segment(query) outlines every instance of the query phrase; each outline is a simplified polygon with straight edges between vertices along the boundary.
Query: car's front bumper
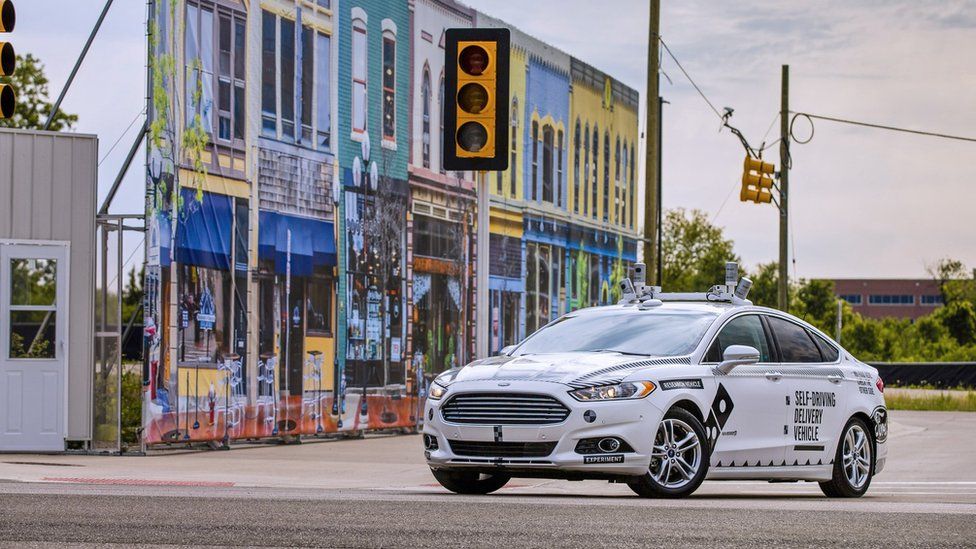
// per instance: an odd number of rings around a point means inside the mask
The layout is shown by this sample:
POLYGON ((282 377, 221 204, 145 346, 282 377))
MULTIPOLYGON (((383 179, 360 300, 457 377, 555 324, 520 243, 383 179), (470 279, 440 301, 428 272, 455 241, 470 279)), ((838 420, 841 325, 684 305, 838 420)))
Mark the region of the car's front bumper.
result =
POLYGON ((423 434, 436 438, 438 448, 425 450, 426 461, 433 469, 448 469, 505 470, 513 476, 529 476, 559 478, 610 478, 640 475, 647 473, 655 431, 665 412, 654 405, 653 394, 642 399, 598 402, 578 402, 569 395, 570 388, 562 384, 547 382, 519 382, 517 387, 500 387, 497 381, 466 381, 452 384, 446 394, 439 400, 428 399, 425 405, 423 434), (440 407, 454 395, 462 393, 501 393, 545 394, 557 399, 570 410, 568 417, 560 423, 547 425, 509 425, 448 423, 442 416, 440 407), (499 457, 455 454, 450 441, 481 442, 497 442, 556 443, 551 453, 543 457, 499 457), (615 437, 627 443, 634 451, 591 454, 576 453, 577 444, 581 439, 615 437), (583 415, 588 411, 595 413, 595 419, 588 421, 583 415), (592 463, 592 456, 601 456, 602 463, 592 463))

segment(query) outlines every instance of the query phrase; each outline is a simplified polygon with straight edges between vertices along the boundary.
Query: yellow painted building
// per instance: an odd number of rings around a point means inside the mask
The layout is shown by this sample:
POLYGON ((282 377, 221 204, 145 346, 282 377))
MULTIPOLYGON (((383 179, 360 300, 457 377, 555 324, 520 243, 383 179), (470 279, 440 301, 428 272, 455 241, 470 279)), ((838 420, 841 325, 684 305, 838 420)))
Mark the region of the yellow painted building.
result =
POLYGON ((638 93, 631 88, 574 58, 571 69, 572 87, 570 99, 571 140, 569 178, 569 211, 574 217, 610 230, 619 231, 632 236, 637 232, 637 194, 638 114, 638 93))

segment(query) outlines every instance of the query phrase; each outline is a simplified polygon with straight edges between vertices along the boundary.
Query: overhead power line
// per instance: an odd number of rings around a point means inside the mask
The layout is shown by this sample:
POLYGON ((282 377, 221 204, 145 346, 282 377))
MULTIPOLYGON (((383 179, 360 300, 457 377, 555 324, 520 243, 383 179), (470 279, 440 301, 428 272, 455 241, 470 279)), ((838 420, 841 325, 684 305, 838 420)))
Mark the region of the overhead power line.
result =
POLYGON ((723 117, 720 112, 708 98, 696 82, 684 68, 663 39, 659 37, 660 42, 664 49, 675 63, 680 70, 702 98, 721 121, 723 117))
POLYGON ((839 118, 813 114, 804 112, 798 112, 790 111, 793 117, 790 123, 790 135, 797 142, 802 144, 808 142, 813 137, 813 129, 812 119, 823 120, 833 122, 898 132, 970 142, 976 142, 976 138, 952 135, 942 133, 925 131, 891 126, 839 118), (798 117, 804 117, 811 121, 811 136, 805 140, 796 140, 793 136, 792 128, 793 124, 798 117))

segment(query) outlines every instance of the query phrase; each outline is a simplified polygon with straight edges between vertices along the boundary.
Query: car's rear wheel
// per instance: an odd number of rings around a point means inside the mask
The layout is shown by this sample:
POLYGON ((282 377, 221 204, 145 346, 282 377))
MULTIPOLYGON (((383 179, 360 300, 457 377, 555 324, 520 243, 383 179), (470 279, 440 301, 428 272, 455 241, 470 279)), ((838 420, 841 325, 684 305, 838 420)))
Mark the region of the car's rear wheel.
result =
POLYGON ((440 470, 430 469, 435 478, 442 486, 451 491, 460 494, 486 494, 491 493, 501 488, 510 480, 510 476, 498 474, 484 474, 473 472, 440 470))
POLYGON ((707 473, 708 465, 708 449, 705 431, 700 421, 692 413, 680 408, 673 408, 666 413, 654 435, 654 439, 651 462, 647 473, 628 484, 633 491, 643 497, 681 498, 692 494, 702 483, 707 473))
POLYGON ((859 497, 866 493, 872 479, 875 465, 874 444, 870 429, 862 419, 854 417, 846 425, 836 451, 833 470, 833 475, 830 481, 820 483, 821 489, 827 497, 859 497))

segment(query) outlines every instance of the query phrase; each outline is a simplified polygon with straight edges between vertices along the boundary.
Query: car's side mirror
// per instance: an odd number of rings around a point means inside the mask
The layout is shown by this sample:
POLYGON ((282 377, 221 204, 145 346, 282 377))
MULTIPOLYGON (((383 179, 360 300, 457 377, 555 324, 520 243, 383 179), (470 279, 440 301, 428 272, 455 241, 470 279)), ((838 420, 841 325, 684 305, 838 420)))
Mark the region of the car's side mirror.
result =
POLYGON ((754 347, 743 345, 730 345, 723 353, 723 360, 716 368, 724 374, 729 374, 736 366, 759 363, 760 357, 760 352, 754 347))
POLYGON ((498 356, 509 356, 511 352, 515 350, 517 346, 518 345, 509 345, 504 347, 499 351, 498 356))

